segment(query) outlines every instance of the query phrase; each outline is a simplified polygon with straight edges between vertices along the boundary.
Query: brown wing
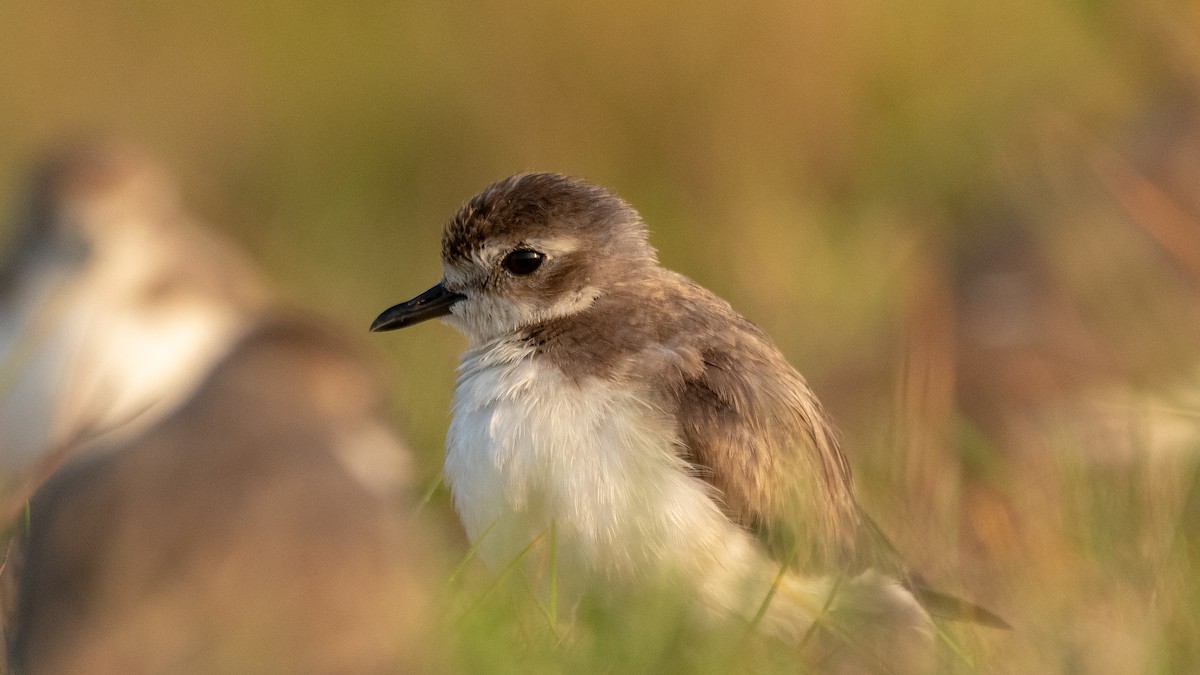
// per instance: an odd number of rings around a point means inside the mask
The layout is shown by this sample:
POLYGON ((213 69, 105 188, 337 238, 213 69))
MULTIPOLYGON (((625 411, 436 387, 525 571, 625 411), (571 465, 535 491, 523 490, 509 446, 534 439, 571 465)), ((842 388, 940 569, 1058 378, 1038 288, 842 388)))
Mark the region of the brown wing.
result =
POLYGON ((678 391, 677 416, 688 459, 697 469, 697 474, 719 490, 730 517, 761 536, 771 553, 781 561, 792 559, 799 567, 852 569, 866 564, 871 555, 865 524, 854 495, 850 471, 828 419, 809 387, 760 330, 732 311, 724 319, 736 328, 696 349, 678 391))
POLYGON ((718 489, 729 517, 758 534, 781 561, 794 557, 798 565, 854 569, 866 551, 863 521, 854 496, 849 469, 830 425, 811 390, 764 333, 738 314, 724 301, 683 276, 657 268, 649 278, 637 277, 613 287, 588 310, 586 320, 549 321, 528 330, 525 337, 571 380, 598 377, 639 382, 659 400, 665 410, 675 415, 683 453, 698 475, 718 489))
POLYGON ((870 566, 898 578, 933 616, 1003 628, 1008 626, 1001 617, 982 607, 931 588, 920 576, 912 573, 887 538, 859 507, 854 496, 850 472, 832 429, 813 393, 777 352, 757 349, 744 343, 737 349, 710 349, 699 354, 703 367, 685 378, 679 397, 678 418, 690 460, 699 474, 720 492, 729 516, 758 535, 775 558, 805 570, 832 569, 852 574, 870 566), (767 366, 777 377, 760 376, 767 366))

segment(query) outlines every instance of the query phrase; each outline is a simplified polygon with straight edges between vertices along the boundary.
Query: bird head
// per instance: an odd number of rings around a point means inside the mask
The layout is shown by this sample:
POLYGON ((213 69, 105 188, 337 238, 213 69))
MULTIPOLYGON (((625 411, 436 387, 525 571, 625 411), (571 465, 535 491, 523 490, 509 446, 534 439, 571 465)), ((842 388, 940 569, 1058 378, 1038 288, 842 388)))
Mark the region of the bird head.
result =
POLYGON ((466 335, 474 346, 539 323, 584 311, 612 286, 637 277, 658 264, 642 220, 631 206, 605 189, 577 178, 551 173, 526 173, 499 180, 465 203, 447 224, 442 241, 443 279, 423 294, 386 310, 373 322, 372 331, 394 330, 439 316, 466 335))

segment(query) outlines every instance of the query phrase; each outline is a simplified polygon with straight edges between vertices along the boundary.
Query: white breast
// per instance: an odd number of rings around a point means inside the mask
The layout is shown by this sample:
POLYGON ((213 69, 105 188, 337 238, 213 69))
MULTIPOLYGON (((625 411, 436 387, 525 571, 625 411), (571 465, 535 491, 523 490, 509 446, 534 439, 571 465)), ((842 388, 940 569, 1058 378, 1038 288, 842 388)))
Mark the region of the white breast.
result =
POLYGON ((634 392, 595 378, 576 384, 517 344, 498 342, 467 352, 461 365, 444 471, 466 531, 489 567, 502 569, 554 523, 561 579, 595 578, 640 580, 664 573, 702 582, 705 599, 724 610, 746 611, 758 605, 777 569, 746 532, 727 519, 715 502, 708 484, 690 474, 686 463, 678 456, 675 424, 634 392))
POLYGON ((751 535, 723 515, 709 485, 692 475, 677 451, 679 442, 674 423, 636 391, 595 378, 573 383, 552 365, 539 362, 526 346, 501 340, 467 351, 461 365, 447 444, 445 475, 466 532, 487 564, 496 571, 506 566, 534 542, 526 569, 541 570, 552 523, 556 532, 559 587, 579 590, 597 582, 682 580, 714 614, 750 616, 756 614, 774 583, 780 584, 759 625, 786 639, 799 639, 808 631, 815 616, 831 609, 828 595, 837 592, 831 611, 852 616, 891 617, 885 624, 913 629, 922 644, 929 641, 931 623, 916 601, 894 581, 871 571, 851 580, 789 574, 776 581, 780 568, 751 535))

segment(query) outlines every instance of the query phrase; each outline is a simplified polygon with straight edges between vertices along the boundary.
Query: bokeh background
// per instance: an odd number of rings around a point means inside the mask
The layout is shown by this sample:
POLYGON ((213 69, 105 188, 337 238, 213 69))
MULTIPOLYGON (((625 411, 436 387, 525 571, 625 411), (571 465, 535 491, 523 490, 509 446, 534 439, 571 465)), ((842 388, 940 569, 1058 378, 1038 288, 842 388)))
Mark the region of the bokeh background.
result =
MULTIPOLYGON (((615 190, 641 210, 664 262, 718 292, 772 335, 825 401, 842 430, 868 508, 925 575, 1006 615, 1015 631, 971 639, 980 672, 1188 672, 1200 667, 1200 491, 1196 483, 1200 418, 1200 5, 1162 0, 1018 0, 1007 3, 755 0, 748 2, 277 2, 43 2, 0 1, 0 208, 15 210, 26 173, 42 155, 74 137, 102 134, 134 141, 178 172, 190 207, 252 252, 288 300, 363 334, 377 312, 437 281, 440 226, 460 202, 494 179, 529 168, 583 175, 615 190)), ((362 338, 394 385, 394 415, 417 451, 424 482, 436 484, 460 337, 442 325, 362 338)), ((430 508, 448 513, 440 490, 430 508)))

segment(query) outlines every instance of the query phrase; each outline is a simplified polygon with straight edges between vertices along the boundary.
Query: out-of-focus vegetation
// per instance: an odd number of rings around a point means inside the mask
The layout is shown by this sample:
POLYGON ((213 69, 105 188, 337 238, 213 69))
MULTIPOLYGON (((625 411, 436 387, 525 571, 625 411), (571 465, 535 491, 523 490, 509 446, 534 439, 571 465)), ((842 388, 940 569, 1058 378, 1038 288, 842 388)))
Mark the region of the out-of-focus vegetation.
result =
MULTIPOLYGON (((712 288, 766 329, 813 384, 840 424, 868 507, 925 576, 998 610, 1015 626, 1011 633, 966 632, 961 638, 983 672, 1189 672, 1200 668, 1200 393, 1200 9, 1164 0, 854 3, 772 0, 737 3, 408 3, 39 2, 6 0, 0 8, 0 204, 13 208, 29 163, 71 135, 100 132, 135 140, 180 171, 189 203, 251 250, 291 299, 363 333, 376 312, 437 280, 440 226, 458 203, 492 180, 528 168, 580 174, 615 189, 643 212, 664 262, 712 288)), ((513 601, 506 611, 480 610, 456 625, 458 652, 472 671, 596 667, 587 655, 613 654, 622 667, 738 669, 720 640, 705 645, 714 658, 697 665, 695 646, 654 621, 598 622, 585 639, 510 638, 511 625, 534 618, 536 603, 513 601)), ((460 337, 444 326, 430 325, 368 339, 395 383, 395 419, 407 430, 430 484, 437 478, 460 337)), ((445 605, 457 609, 489 586, 462 580, 445 605)), ((449 513, 440 492, 428 509, 449 513)))

